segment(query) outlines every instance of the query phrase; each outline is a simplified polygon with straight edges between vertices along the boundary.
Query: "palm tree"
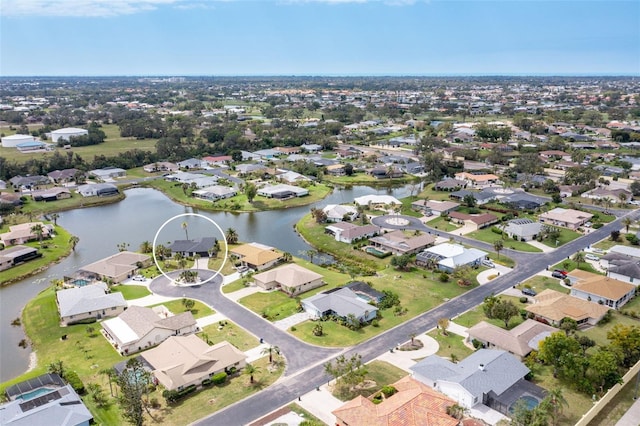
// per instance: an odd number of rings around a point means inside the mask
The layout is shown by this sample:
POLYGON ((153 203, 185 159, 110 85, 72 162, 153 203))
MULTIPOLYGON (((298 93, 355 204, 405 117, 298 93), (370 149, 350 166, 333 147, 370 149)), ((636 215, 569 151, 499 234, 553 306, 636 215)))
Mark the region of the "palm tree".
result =
POLYGON ((60 217, 59 214, 55 213, 54 212, 51 216, 52 219, 54 223, 54 226, 57 226, 57 219, 60 217))
POLYGON ((309 259, 310 263, 314 264, 313 263, 314 256, 315 257, 318 253, 318 251, 314 249, 308 249, 310 250, 303 251, 302 254, 306 255, 309 259))
POLYGON ((260 367, 256 366, 253 365, 248 363, 244 368, 244 374, 249 376, 250 378, 250 384, 254 384, 254 375, 260 372, 260 367))
POLYGON ((273 353, 280 355, 280 350, 278 346, 273 345, 269 345, 269 346, 264 348, 261 352, 262 355, 269 355, 269 364, 273 363, 273 353))
POLYGON ((152 244, 148 241, 144 241, 140 244, 139 250, 143 253, 150 253, 153 251, 152 244))
POLYGON ((585 256, 583 252, 581 250, 574 255, 573 259, 576 263, 577 264, 577 268, 580 269, 580 264, 584 262, 585 262, 585 256))
POLYGON ((101 370, 100 369, 99 373, 107 376, 109 383, 110 389, 110 393, 112 397, 114 396, 112 382, 115 377, 116 377, 116 373, 114 369, 112 368, 106 368, 101 370))
POLYGON ((188 226, 187 222, 183 222, 181 225, 182 228, 185 232, 187 242, 189 240, 188 235, 188 226))
POLYGON ((551 406, 552 413, 551 414, 552 420, 552 424, 556 426, 559 415, 562 413, 562 406, 568 406, 568 402, 563 396, 563 390, 560 388, 553 388, 547 392, 546 398, 551 406))
POLYGON ((627 198, 626 194, 622 193, 618 195, 618 197, 620 201, 620 205, 623 207, 625 207, 627 203, 627 198))
POLYGON ((40 244, 41 245, 43 244, 42 243, 44 231, 43 225, 38 223, 31 226, 30 231, 37 237, 40 244))
POLYGON ((613 202, 611 198, 607 197, 606 197, 602 199, 603 204, 605 207, 605 213, 609 213, 609 208, 612 206, 613 202))
POLYGON ((622 222, 626 229, 627 234, 628 233, 630 227, 633 222, 633 221, 630 217, 627 217, 623 218, 622 222))
POLYGON ((225 236, 228 244, 236 244, 238 240, 238 235, 236 230, 232 228, 228 228, 225 236))
POLYGON ((499 259, 499 255, 500 251, 504 248, 503 242, 501 239, 494 241, 494 249, 497 253, 499 259))
POLYGON ((78 236, 72 235, 69 239, 68 241, 71 247, 72 251, 75 251, 76 246, 80 240, 78 236))

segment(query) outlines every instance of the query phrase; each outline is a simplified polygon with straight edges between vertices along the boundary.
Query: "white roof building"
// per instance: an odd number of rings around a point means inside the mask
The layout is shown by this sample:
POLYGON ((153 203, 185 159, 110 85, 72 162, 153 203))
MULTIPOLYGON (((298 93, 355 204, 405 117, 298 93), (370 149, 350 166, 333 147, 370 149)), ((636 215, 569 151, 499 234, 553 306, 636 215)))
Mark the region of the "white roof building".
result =
POLYGON ((54 143, 61 139, 64 140, 69 141, 70 138, 79 136, 88 135, 88 130, 84 129, 76 128, 64 128, 56 130, 51 132, 51 139, 54 143))
POLYGON ((2 147, 8 148, 15 147, 22 143, 31 142, 35 142, 36 138, 30 135, 15 134, 15 135, 6 136, 1 138, 2 147))
POLYGON ((365 195, 354 199, 355 203, 362 206, 366 206, 370 203, 374 205, 389 205, 393 204, 396 205, 400 205, 401 203, 399 200, 392 196, 386 195, 365 195))

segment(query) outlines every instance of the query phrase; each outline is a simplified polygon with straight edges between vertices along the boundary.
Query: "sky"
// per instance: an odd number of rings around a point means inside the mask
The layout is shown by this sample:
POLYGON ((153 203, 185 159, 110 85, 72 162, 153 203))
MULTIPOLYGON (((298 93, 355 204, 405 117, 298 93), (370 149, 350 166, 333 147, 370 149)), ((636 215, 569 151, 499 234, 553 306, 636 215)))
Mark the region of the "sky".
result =
POLYGON ((501 0, 182 0, 0 0, 0 76, 187 76, 312 75, 316 76, 385 75, 631 75, 640 76, 640 0, 501 0))

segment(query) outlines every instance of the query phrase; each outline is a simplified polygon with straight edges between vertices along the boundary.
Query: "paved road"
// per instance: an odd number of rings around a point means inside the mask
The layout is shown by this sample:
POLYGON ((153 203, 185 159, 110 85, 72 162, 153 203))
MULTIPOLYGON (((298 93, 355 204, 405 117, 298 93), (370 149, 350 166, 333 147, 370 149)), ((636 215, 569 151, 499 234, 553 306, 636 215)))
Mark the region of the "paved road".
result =
MULTIPOLYGON (((204 297, 201 290, 195 289, 188 296, 205 301, 237 323, 255 334, 264 334, 282 349, 289 363, 286 376, 270 387, 239 402, 198 421, 197 425, 245 425, 329 381, 330 377, 324 373, 323 363, 332 355, 336 355, 338 351, 316 348, 298 341, 270 324, 220 295, 218 291, 219 285, 213 284, 211 292, 207 291, 204 297)), ((412 333, 418 334, 435 327, 440 318, 452 318, 482 303, 486 296, 499 293, 531 276, 550 265, 557 263, 589 245, 609 236, 611 231, 622 229, 621 218, 627 216, 637 219, 639 211, 632 211, 589 234, 564 245, 551 253, 523 253, 505 249, 501 252, 517 261, 518 265, 514 270, 441 305, 363 343, 342 352, 347 356, 356 353, 362 355, 363 361, 368 362, 402 342, 407 341, 412 333)), ((492 245, 455 235, 454 240, 493 252, 492 245)), ((426 227, 418 222, 411 221, 413 228, 403 226, 407 229, 419 229, 449 238, 449 234, 426 227)), ((179 288, 176 295, 181 296, 179 288)))

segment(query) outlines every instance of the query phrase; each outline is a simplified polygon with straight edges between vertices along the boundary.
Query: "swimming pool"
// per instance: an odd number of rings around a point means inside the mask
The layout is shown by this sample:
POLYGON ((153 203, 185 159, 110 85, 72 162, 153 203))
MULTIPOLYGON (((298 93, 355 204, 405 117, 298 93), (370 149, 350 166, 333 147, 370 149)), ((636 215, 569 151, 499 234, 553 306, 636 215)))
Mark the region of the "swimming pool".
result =
POLYGON ((83 279, 75 279, 72 283, 74 286, 79 287, 83 287, 90 284, 90 281, 83 279))
POLYGON ((509 407, 509 412, 512 413, 514 412, 515 408, 519 401, 524 401, 525 407, 527 410, 531 410, 538 406, 540 401, 536 398, 532 396, 528 395, 523 395, 515 402, 509 407))
POLYGON ((42 388, 38 388, 34 390, 21 394, 18 398, 24 400, 22 401, 27 401, 38 397, 56 390, 57 389, 43 387, 42 388))
POLYGON ((387 256, 391 254, 390 253, 381 251, 373 247, 367 247, 365 250, 366 252, 375 256, 379 258, 382 258, 387 256))

